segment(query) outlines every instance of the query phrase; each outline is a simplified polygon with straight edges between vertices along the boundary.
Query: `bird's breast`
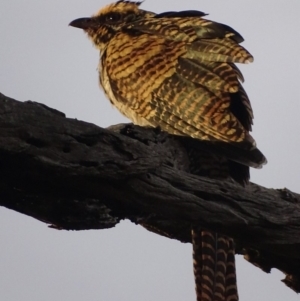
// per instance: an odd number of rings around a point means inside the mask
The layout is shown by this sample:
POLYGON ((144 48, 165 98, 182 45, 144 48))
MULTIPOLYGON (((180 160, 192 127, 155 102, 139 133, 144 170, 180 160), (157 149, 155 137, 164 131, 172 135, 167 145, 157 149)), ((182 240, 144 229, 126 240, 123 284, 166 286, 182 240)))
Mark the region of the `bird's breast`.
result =
POLYGON ((150 123, 144 118, 138 114, 137 113, 134 109, 132 109, 128 103, 130 103, 130 100, 124 99, 120 100, 117 95, 115 95, 110 83, 110 79, 105 66, 105 61, 101 57, 99 65, 99 83, 105 94, 112 104, 114 106, 126 117, 131 120, 134 124, 141 126, 155 126, 150 123))

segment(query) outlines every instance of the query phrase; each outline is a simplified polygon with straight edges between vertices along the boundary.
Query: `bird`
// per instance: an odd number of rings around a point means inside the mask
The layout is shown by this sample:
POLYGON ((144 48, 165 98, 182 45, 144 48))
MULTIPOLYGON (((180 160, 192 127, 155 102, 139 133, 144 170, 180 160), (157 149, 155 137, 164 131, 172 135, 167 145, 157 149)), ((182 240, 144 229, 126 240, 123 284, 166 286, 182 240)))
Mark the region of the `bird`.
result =
MULTIPOLYGON (((142 2, 120 0, 105 6, 92 16, 73 20, 69 25, 83 30, 100 53, 99 72, 99 83, 108 99, 118 110, 135 124, 144 127, 157 127, 170 134, 207 143, 207 150, 201 151, 197 150, 191 151, 190 158, 196 163, 190 165, 193 173, 219 179, 231 178, 242 185, 247 185, 249 181, 249 167, 260 168, 267 162, 250 133, 253 121, 253 111, 247 94, 242 85, 244 78, 236 63, 246 64, 253 62, 253 56, 240 44, 245 40, 239 33, 227 25, 208 20, 204 12, 192 10, 157 13, 141 9, 142 2)), ((232 238, 192 225, 191 230, 197 301, 238 301, 234 256, 234 242, 232 238)))

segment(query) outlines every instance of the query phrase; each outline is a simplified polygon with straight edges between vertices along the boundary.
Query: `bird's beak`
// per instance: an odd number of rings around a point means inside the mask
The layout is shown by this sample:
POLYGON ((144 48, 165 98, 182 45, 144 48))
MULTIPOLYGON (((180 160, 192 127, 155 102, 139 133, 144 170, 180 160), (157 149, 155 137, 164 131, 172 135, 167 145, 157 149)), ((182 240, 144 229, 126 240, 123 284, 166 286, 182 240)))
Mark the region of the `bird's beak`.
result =
POLYGON ((69 23, 69 27, 70 26, 78 28, 84 29, 84 30, 90 27, 91 27, 91 23, 92 19, 90 18, 78 18, 80 19, 76 19, 69 23))

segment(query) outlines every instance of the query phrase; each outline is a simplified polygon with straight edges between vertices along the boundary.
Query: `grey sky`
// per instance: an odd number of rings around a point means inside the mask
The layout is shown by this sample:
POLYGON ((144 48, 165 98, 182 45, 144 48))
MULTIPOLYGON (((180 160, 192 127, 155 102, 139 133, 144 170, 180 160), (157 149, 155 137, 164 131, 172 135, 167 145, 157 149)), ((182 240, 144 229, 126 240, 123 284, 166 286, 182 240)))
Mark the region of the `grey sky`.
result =
MULTIPOLYGON (((96 300, 125 301, 195 300, 191 253, 191 246, 157 236, 126 221, 111 230, 98 231, 67 232, 50 229, 43 223, 4 208, 0 208, 0 298, 5 301, 96 300)), ((259 147, 267 157, 269 162, 263 169, 252 171, 252 181, 264 186, 278 188, 286 187, 299 193, 300 167, 300 140, 299 136, 300 84, 299 0, 279 1, 268 0, 262 1, 239 0, 215 1, 194 0, 184 1, 169 1, 147 0, 143 5, 144 9, 159 12, 170 10, 197 9, 210 14, 208 18, 231 26, 243 35, 246 41, 243 45, 255 56, 254 64, 240 67, 246 79, 244 86, 251 100, 255 115, 254 135, 259 147)), ((48 0, 44 1, 30 0, 9 0, 1 2, 0 19, 0 92, 22 101, 31 100, 44 103, 63 112, 68 116, 104 126, 127 121, 110 104, 104 97, 98 86, 97 66, 99 54, 81 31, 67 26, 72 19, 91 15, 108 2, 99 0, 48 0)), ((238 283, 241 301, 284 300, 293 301, 300 298, 278 280, 284 276, 273 270, 271 275, 265 274, 238 256, 237 261, 238 283)))

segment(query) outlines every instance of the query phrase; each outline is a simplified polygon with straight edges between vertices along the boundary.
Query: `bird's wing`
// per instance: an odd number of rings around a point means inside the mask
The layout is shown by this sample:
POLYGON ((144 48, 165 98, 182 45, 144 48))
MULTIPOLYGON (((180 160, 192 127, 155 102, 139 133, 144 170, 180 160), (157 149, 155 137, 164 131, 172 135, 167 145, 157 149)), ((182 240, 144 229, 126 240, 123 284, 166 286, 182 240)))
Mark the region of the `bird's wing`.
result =
MULTIPOLYGON (((134 23, 115 36, 108 46, 104 56, 106 68, 112 91, 115 97, 153 126, 159 126, 168 133, 192 137, 197 139, 224 143, 248 151, 257 150, 253 139, 248 132, 252 122, 252 112, 249 100, 240 83, 242 76, 239 70, 235 67, 234 63, 246 63, 252 61, 252 56, 238 43, 243 40, 241 36, 227 26, 197 17, 180 18, 174 17, 162 17, 134 23), (239 109, 242 108, 243 119, 239 120, 239 109), (116 48, 116 42, 121 46, 116 48), (233 97, 238 99, 237 104, 233 97)), ((244 158, 244 152, 239 157, 238 162, 258 168, 266 160, 260 152, 249 158, 244 158)))

